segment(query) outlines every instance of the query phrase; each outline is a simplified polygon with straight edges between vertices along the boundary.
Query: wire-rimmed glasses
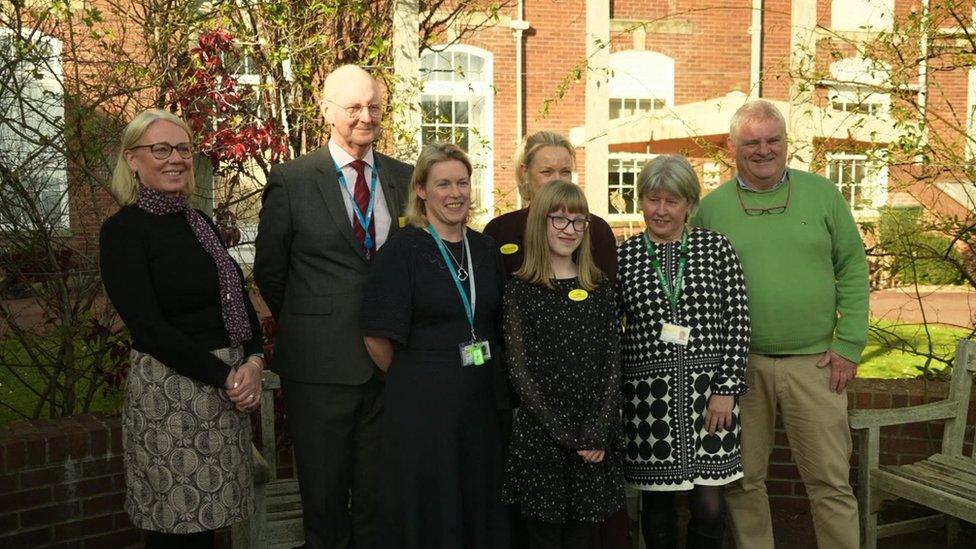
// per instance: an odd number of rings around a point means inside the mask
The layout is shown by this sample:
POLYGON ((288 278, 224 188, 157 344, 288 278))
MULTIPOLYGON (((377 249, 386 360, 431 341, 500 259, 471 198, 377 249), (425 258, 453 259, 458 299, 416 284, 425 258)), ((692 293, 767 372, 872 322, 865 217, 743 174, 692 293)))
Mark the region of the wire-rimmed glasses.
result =
POLYGON ((383 112, 382 105, 378 104, 361 105, 347 106, 341 105, 329 99, 324 100, 338 107, 346 113, 351 118, 355 118, 359 116, 363 109, 366 109, 372 119, 379 119, 383 112))
POLYGON ((776 215, 784 213, 787 209, 790 202, 792 190, 792 184, 791 180, 787 179, 786 183, 789 187, 788 188, 786 200, 783 205, 765 208, 747 207, 744 202, 740 185, 736 182, 737 195, 741 206, 746 215, 753 216, 760 216, 765 214, 776 215))

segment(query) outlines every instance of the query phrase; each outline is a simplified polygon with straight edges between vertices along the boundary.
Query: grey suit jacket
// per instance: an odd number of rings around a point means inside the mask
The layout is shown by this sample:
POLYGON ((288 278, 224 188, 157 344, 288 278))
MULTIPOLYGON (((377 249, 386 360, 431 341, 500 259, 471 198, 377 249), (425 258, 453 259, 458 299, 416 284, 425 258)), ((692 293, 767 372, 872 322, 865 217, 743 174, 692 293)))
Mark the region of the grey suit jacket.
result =
MULTIPOLYGON (((369 380, 376 370, 365 349, 359 325, 359 311, 366 274, 369 264, 351 225, 328 147, 323 147, 297 159, 273 166, 262 199, 254 268, 255 281, 278 324, 275 346, 273 369, 286 379, 311 383, 360 384, 369 380)), ((391 232, 396 230, 404 208, 413 166, 374 152, 379 178, 391 217, 391 232)))

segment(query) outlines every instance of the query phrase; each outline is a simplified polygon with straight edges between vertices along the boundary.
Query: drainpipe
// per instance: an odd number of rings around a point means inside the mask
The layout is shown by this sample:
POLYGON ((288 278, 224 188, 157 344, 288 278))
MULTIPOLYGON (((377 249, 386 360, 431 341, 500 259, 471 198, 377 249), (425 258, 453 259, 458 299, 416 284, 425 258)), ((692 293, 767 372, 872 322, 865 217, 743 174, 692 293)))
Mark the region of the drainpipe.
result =
MULTIPOLYGON (((918 103, 919 105, 919 120, 924 122, 927 115, 927 98, 928 94, 927 85, 927 70, 928 66, 927 57, 929 49, 929 39, 928 30, 930 11, 930 0, 922 0, 922 16, 926 26, 923 31, 920 44, 919 83, 918 103)), ((928 140, 928 125, 925 125, 925 134, 921 137, 927 142, 928 140)), ((920 154, 917 160, 919 163, 923 160, 920 154)))
MULTIPOLYGON (((521 143, 525 134, 524 111, 524 59, 525 55, 524 34, 530 27, 529 22, 525 20, 525 7, 524 0, 518 0, 517 11, 517 19, 510 22, 510 27, 513 31, 516 52, 515 69, 515 111, 516 129, 515 136, 517 145, 521 143)), ((521 193, 516 192, 517 208, 523 208, 521 193)), ((518 169, 517 165, 514 169, 518 169)))
POLYGON ((752 0, 751 27, 750 25, 751 39, 750 87, 749 94, 750 99, 754 99, 762 97, 762 43, 763 21, 763 0, 752 0))

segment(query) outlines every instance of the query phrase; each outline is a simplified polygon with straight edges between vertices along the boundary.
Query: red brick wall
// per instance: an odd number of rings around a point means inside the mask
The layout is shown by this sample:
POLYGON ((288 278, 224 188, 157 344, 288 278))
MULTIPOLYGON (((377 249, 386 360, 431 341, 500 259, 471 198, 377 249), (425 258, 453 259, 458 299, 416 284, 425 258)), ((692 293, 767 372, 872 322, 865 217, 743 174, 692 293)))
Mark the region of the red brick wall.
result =
POLYGON ((122 440, 119 418, 103 415, 87 414, 59 420, 23 422, 0 426, 0 546, 9 548, 32 547, 72 547, 81 549, 142 547, 141 534, 131 524, 123 509, 124 479, 122 468, 122 440))
MULTIPOLYGON (((681 0, 669 2, 614 1, 612 17, 619 20, 632 20, 653 23, 646 30, 644 49, 664 54, 675 60, 675 104, 679 105, 723 96, 734 90, 748 93, 750 64, 751 40, 749 33, 751 22, 751 8, 748 2, 730 2, 718 0, 700 1, 681 0), (690 24, 690 33, 657 31, 653 24, 684 23, 690 24)), ((615 51, 634 49, 632 35, 623 36, 611 35, 615 51)))

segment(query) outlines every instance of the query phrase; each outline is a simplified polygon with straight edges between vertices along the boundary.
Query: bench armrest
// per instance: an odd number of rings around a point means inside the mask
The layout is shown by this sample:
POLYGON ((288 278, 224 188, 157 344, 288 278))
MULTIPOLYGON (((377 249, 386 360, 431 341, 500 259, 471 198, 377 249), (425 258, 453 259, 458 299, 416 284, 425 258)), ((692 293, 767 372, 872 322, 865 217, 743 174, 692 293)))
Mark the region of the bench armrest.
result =
POLYGON ((878 427, 935 420, 955 418, 959 410, 958 403, 953 400, 944 400, 936 402, 892 409, 857 409, 848 411, 850 428, 855 429, 864 429, 877 426, 878 427))
POLYGON ((270 467, 258 449, 252 444, 251 449, 252 467, 253 481, 256 485, 265 484, 271 480, 270 467))

